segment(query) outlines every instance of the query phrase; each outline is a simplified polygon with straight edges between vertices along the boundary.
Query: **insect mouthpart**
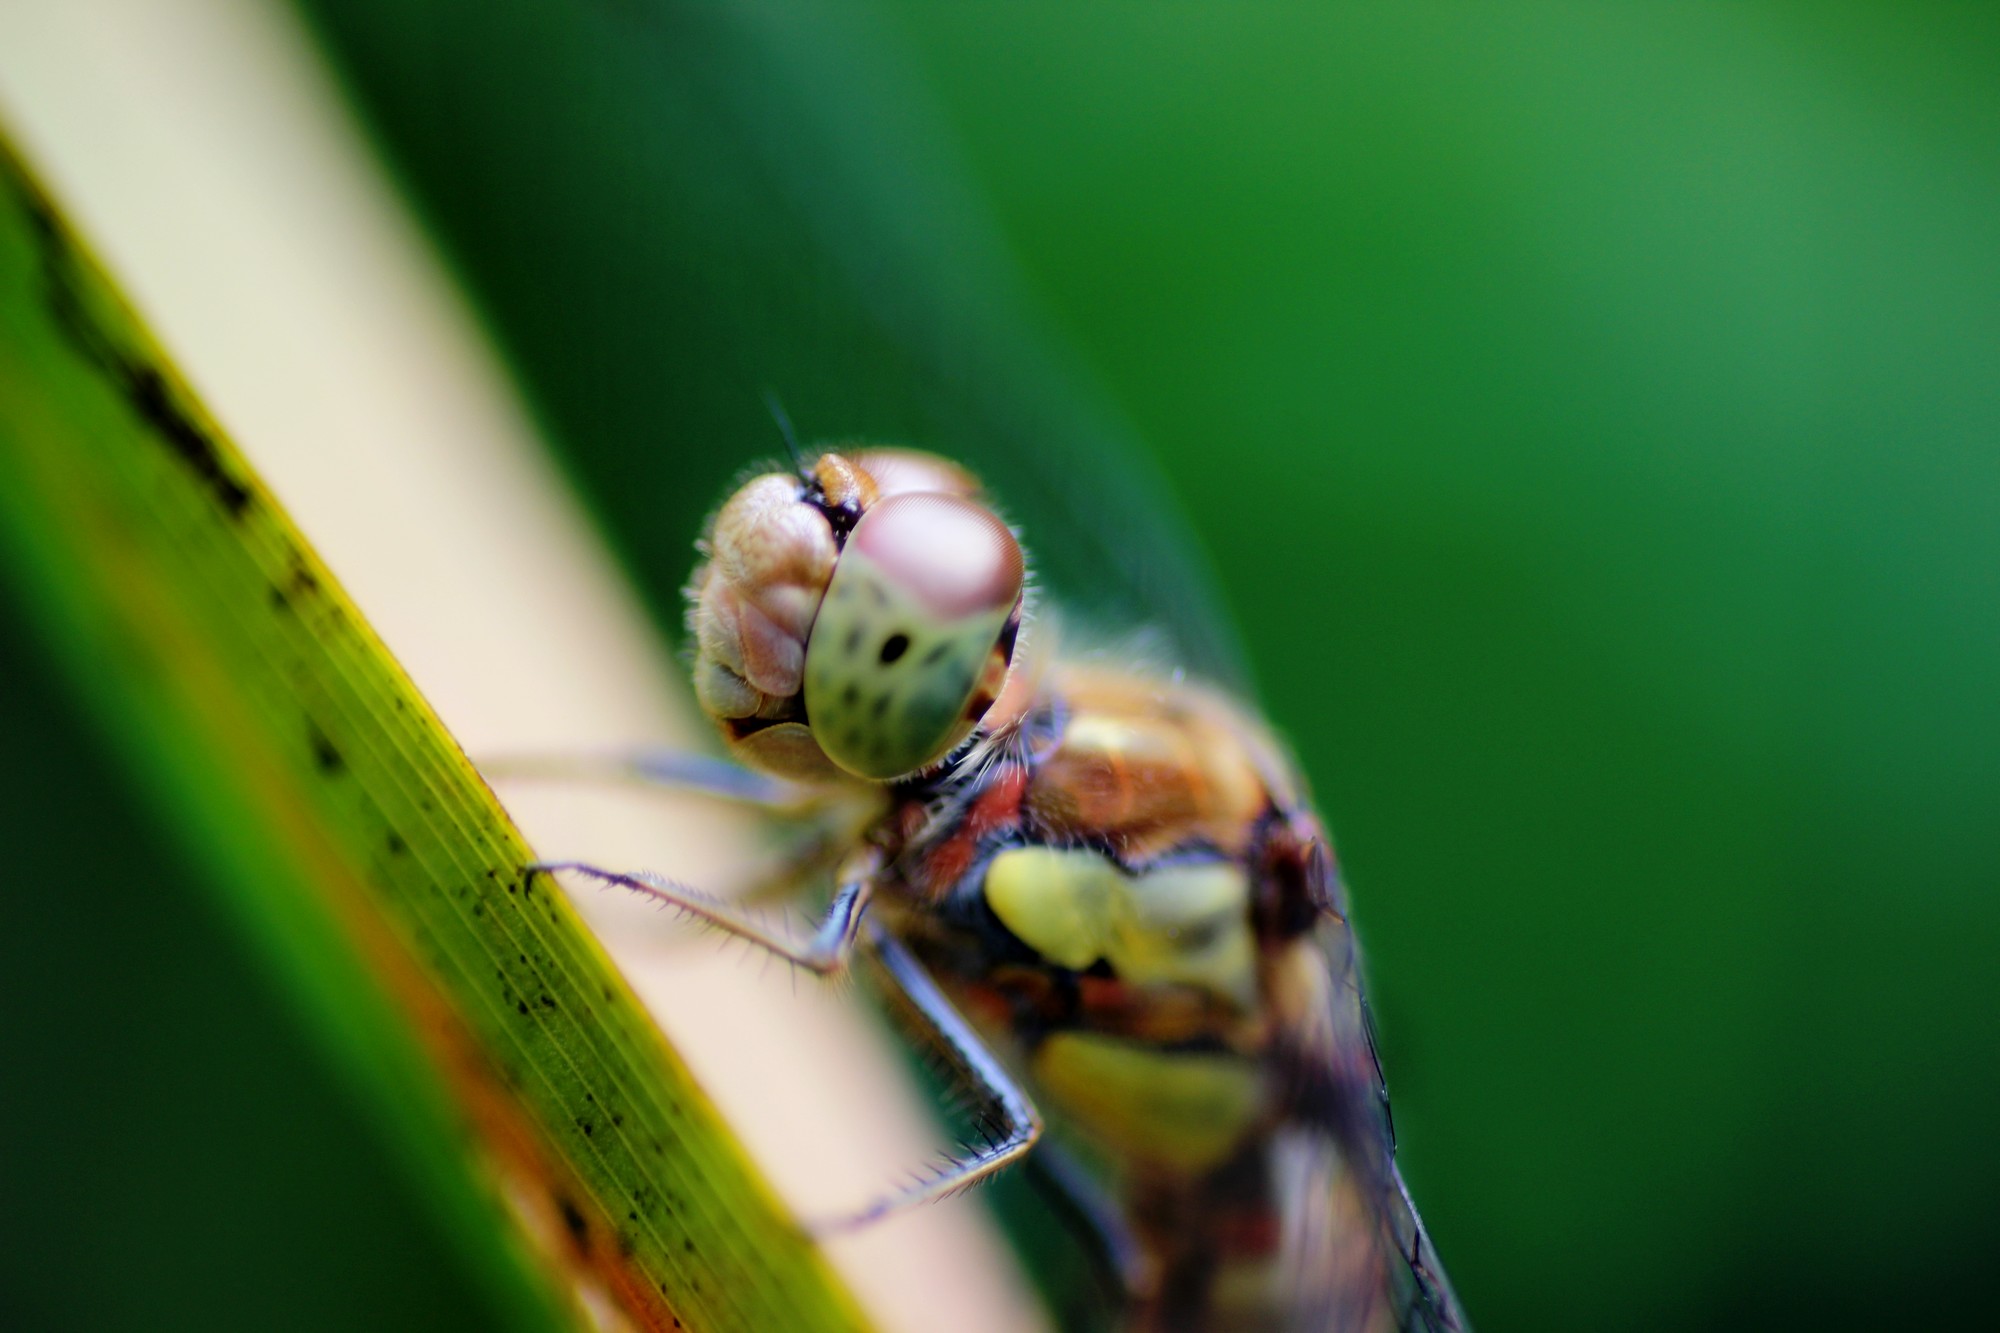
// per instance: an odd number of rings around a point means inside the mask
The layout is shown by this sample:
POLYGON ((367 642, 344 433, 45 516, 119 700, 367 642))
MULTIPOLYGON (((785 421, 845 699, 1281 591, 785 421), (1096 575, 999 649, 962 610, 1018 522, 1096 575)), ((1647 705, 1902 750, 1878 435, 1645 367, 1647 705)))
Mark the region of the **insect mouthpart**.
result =
POLYGON ((961 495, 908 491, 882 499, 863 515, 847 538, 811 629, 805 653, 804 702, 815 740, 833 764, 860 777, 883 782, 908 775, 939 761, 969 734, 997 696, 1009 663, 1024 581, 1024 557, 1010 530, 990 509, 961 495))

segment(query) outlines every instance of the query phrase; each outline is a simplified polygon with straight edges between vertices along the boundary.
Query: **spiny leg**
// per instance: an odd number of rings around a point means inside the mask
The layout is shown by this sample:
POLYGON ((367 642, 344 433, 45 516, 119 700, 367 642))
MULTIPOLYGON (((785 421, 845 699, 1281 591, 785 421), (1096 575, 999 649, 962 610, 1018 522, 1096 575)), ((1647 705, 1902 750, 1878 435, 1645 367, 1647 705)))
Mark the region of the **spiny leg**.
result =
MULTIPOLYGON (((825 1235, 863 1227, 905 1208, 941 1199, 974 1186, 1026 1155, 1042 1135, 1043 1120, 1023 1091, 938 989, 914 957, 878 927, 868 926, 870 950, 889 986, 892 1013, 908 1034, 942 1062, 947 1072, 978 1099, 977 1120, 989 1141, 968 1156, 952 1159, 907 1187, 876 1200, 854 1214, 811 1228, 825 1235)), ((568 871, 622 887, 688 914, 824 977, 846 970, 882 865, 879 852, 871 848, 859 852, 845 869, 829 909, 809 941, 799 945, 737 915, 730 906, 696 890, 646 873, 625 874, 578 862, 534 863, 527 870, 551 873, 568 871)))
POLYGON ((487 779, 623 783, 699 795, 780 815, 800 815, 813 809, 819 802, 814 791, 712 756, 652 746, 587 754, 495 755, 476 764, 487 779))
POLYGON ((661 748, 636 748, 583 754, 528 754, 487 758, 477 765, 483 776, 494 781, 616 784, 710 799, 746 808, 802 830, 769 868, 756 871, 742 887, 706 897, 747 905, 790 899, 827 872, 858 839, 864 823, 875 816, 873 808, 844 808, 835 797, 707 755, 661 748))
POLYGON ((1125 1307, 1148 1296, 1155 1284, 1155 1273, 1142 1244, 1129 1225, 1123 1211, 1102 1184, 1057 1142, 1044 1142, 1026 1161, 1027 1177, 1043 1200, 1061 1215, 1062 1224, 1089 1244, 1091 1266, 1099 1283, 1114 1301, 1125 1307))
POLYGON ((800 944, 738 914, 732 905, 684 885, 644 872, 620 873, 579 862, 532 863, 527 870, 547 873, 570 872, 622 887, 687 914, 712 927, 746 941, 820 976, 833 976, 845 971, 881 865, 880 853, 869 847, 856 854, 844 868, 829 908, 810 939, 800 944))
POLYGON ((853 1214, 811 1227, 822 1236, 861 1228, 903 1209, 945 1198, 975 1186, 1025 1156, 1042 1136, 1042 1118, 1025 1093, 940 991, 919 962, 903 946, 878 926, 868 925, 869 952, 887 982, 892 1016, 909 1037, 942 1063, 945 1071, 975 1099, 974 1119, 987 1141, 964 1156, 952 1158, 907 1186, 874 1201, 853 1214))

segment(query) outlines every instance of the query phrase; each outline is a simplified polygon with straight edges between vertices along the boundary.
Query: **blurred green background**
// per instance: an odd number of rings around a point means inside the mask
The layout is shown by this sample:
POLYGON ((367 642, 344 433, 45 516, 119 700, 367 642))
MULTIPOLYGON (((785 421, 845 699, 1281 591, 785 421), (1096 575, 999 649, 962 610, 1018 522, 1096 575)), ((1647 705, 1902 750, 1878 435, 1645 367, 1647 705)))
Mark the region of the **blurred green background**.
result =
MULTIPOLYGON (((807 437, 896 439, 966 455, 990 475, 1043 563, 1051 595, 1169 624, 1205 665, 1235 657, 1205 587, 1235 622, 1263 705, 1299 751, 1341 845, 1368 951, 1406 1170, 1471 1317, 1491 1329, 1869 1327, 1977 1308, 1996 1243, 2000 879, 2000 16, 1975 6, 1512 6, 1503 17, 1438 6, 1359 15, 1314 6, 832 5, 309 0, 303 6, 630 566, 670 625, 698 521, 746 460, 776 449, 759 393, 778 392, 807 437)), ((477 1324, 477 1305, 338 1087, 297 1045, 260 981, 30 653, 9 602, 0 825, 19 883, 68 885, 2 931, 0 1323, 39 1328, 254 1322, 257 1308, 201 1303, 272 1270, 335 1303, 321 1327, 477 1324), (268 1152, 270 1186, 215 1200, 242 1232, 163 1237, 146 1220, 212 1162, 268 1152), (81 1236, 137 1272, 129 1291, 50 1297, 81 1236), (118 1015, 166 998, 200 1007, 129 1055, 118 1015), (247 1124, 208 1115, 218 1082, 270 1100, 247 1124), (102 971, 87 995, 50 994, 49 980, 102 971), (118 1111, 164 1108, 124 1136, 118 1111)))

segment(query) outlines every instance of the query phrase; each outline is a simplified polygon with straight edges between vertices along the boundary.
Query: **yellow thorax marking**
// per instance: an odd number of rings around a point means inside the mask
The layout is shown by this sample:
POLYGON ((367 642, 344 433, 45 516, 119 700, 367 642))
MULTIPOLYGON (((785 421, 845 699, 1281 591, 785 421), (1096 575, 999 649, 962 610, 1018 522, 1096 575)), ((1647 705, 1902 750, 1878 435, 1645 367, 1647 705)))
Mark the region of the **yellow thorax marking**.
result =
POLYGON ((1064 1031, 1048 1036, 1032 1058, 1035 1077, 1056 1104, 1085 1131, 1130 1156, 1187 1171, 1203 1171, 1218 1165, 1234 1151, 1258 1114, 1260 1089, 1256 1066, 1242 1057, 1218 1053, 1169 1052, 1095 1033, 1064 1031))
POLYGON ((1136 985, 1179 983, 1201 987, 1247 1012, 1256 1006, 1256 961, 1247 908, 1248 883, 1243 868, 1223 861, 1164 866, 1132 877, 1097 851, 1026 846, 1000 854, 987 873, 984 892, 997 917, 1020 939, 1054 964, 1081 971, 1103 959, 1121 980, 1136 985))

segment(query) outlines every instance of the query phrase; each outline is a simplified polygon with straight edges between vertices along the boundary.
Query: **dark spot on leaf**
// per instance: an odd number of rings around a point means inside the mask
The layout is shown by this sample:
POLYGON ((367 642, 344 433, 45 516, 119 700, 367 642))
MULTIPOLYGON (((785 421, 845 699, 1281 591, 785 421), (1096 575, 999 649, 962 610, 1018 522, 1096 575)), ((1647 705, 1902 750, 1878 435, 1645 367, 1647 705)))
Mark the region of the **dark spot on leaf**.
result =
POLYGON ((184 407, 176 400, 160 371, 121 352, 115 371, 131 408, 193 473, 232 518, 240 518, 252 498, 247 488, 226 471, 217 444, 189 417, 184 407))
POLYGON ((396 831, 392 830, 385 837, 385 847, 390 854, 399 856, 408 853, 408 846, 404 839, 396 831))
POLYGON ((517 1001, 517 1010, 520 1015, 525 1016, 529 1013, 529 1009, 525 1001, 517 1001))
POLYGON ((61 333, 86 362, 109 380, 134 414, 183 463, 231 518, 240 518, 253 499, 246 485, 228 472, 218 445, 192 418, 173 393, 160 370, 140 354, 120 346, 100 323, 86 296, 92 280, 79 267, 74 243, 50 204, 22 176, 14 175, 11 182, 20 194, 35 236, 45 303, 61 333))
POLYGON ((557 1203, 562 1219, 573 1240, 578 1246, 587 1248, 589 1240, 589 1228, 586 1218, 574 1202, 566 1196, 558 1196, 557 1203))
POLYGON ((879 659, 883 665, 890 665, 901 659, 910 647, 910 637, 904 633, 899 631, 892 634, 883 644, 880 650, 879 659))
POLYGON ((329 738, 321 731, 317 724, 308 720, 309 739, 315 764, 321 772, 331 776, 343 772, 346 766, 344 758, 329 738))

